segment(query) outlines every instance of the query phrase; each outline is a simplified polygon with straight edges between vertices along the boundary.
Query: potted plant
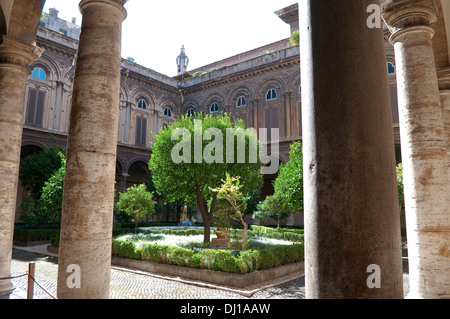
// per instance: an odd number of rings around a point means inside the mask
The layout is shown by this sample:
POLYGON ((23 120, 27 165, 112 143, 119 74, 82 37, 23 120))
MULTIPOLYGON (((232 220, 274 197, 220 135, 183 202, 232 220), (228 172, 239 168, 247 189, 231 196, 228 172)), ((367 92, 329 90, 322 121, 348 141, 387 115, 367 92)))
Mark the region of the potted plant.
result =
POLYGON ((223 218, 221 218, 217 221, 216 221, 215 225, 217 228, 215 232, 217 238, 226 238, 228 234, 228 229, 230 226, 230 224, 223 218))

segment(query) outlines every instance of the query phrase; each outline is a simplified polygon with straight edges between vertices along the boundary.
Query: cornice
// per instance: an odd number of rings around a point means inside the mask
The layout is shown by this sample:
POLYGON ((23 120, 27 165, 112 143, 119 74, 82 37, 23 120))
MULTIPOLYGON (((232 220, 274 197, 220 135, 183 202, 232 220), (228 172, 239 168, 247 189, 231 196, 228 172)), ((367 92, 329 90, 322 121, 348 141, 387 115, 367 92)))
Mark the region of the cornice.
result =
POLYGON ((237 82, 264 75, 272 72, 290 68, 295 66, 300 65, 300 56, 298 53, 297 55, 284 59, 261 65, 257 67, 250 69, 245 69, 241 71, 235 73, 231 73, 227 75, 209 80, 202 81, 193 85, 181 88, 184 94, 189 94, 202 91, 237 82))

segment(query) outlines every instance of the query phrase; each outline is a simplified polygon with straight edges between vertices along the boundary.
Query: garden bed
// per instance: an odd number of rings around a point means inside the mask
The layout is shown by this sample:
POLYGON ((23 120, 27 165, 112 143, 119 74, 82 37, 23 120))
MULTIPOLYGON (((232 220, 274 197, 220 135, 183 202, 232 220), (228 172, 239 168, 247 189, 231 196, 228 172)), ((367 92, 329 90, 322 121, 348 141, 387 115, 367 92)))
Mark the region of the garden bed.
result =
MULTIPOLYGON (((144 233, 122 235, 113 239, 112 250, 112 263, 119 266, 161 274, 238 288, 243 288, 303 271, 303 264, 304 254, 302 241, 292 241, 302 237, 302 233, 297 237, 288 236, 290 240, 267 238, 253 233, 248 242, 248 249, 244 251, 239 250, 241 243, 239 239, 240 232, 233 232, 235 236, 231 241, 230 249, 211 249, 211 244, 203 244, 203 236, 199 230, 189 230, 190 236, 184 231, 147 229, 144 233)), ((269 237, 276 237, 268 233, 269 237)))
POLYGON ((221 286, 243 289, 251 286, 264 284, 266 282, 274 280, 297 273, 304 273, 304 261, 297 262, 268 269, 251 273, 241 274, 210 270, 206 269, 199 269, 173 265, 119 257, 113 256, 112 261, 113 265, 131 269, 144 271, 156 274, 182 278, 188 280, 198 281, 221 286))

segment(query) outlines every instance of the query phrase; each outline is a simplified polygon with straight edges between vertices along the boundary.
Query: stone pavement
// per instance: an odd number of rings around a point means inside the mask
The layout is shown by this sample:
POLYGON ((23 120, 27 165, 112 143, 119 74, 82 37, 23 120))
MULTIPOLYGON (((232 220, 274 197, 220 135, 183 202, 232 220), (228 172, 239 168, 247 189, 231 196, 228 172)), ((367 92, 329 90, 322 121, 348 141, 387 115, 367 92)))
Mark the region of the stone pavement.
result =
MULTIPOLYGON (((115 299, 273 299, 295 299, 304 298, 304 281, 303 276, 267 286, 258 288, 251 291, 242 291, 195 282, 185 281, 178 278, 171 278, 138 271, 130 270, 112 266, 111 271, 110 298, 115 299)), ((47 253, 39 247, 22 248, 14 247, 11 265, 11 275, 16 276, 27 272, 29 262, 35 262, 35 272, 36 281, 43 289, 35 284, 34 289, 34 299, 51 299, 56 296, 56 288, 58 265, 58 258, 53 254, 47 253)), ((27 277, 26 276, 11 280, 16 288, 10 298, 15 299, 26 299, 27 277)))
MULTIPOLYGON (((139 271, 130 270, 112 266, 111 271, 110 298, 115 299, 247 299, 305 299, 304 275, 286 279, 261 287, 253 287, 251 291, 243 291, 182 280, 178 278, 171 278, 139 271)), ((45 245, 41 247, 22 248, 17 247, 13 248, 13 256, 11 264, 11 276, 18 276, 28 271, 28 262, 35 262, 36 276, 36 281, 42 288, 35 284, 34 289, 34 299, 51 299, 56 297, 56 289, 58 262, 56 255, 46 252, 45 245)), ((16 288, 10 298, 15 299, 26 299, 27 277, 26 276, 11 280, 16 288)), ((404 273, 405 296, 409 290, 407 268, 407 264, 404 273)))

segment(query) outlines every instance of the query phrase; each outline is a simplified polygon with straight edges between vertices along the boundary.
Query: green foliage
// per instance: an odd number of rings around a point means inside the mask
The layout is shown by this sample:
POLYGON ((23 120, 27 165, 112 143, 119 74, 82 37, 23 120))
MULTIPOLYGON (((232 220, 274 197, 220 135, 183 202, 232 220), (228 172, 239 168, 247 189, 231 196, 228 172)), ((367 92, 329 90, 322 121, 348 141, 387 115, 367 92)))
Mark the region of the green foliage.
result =
POLYGON ((296 30, 292 32, 290 39, 291 44, 295 46, 299 45, 300 40, 299 35, 300 37, 299 30, 296 30))
POLYGON ((263 221, 268 217, 270 217, 277 220, 278 229, 280 226, 280 219, 287 217, 292 213, 292 209, 286 199, 278 193, 273 194, 275 195, 267 196, 266 199, 257 206, 257 211, 253 215, 253 219, 263 221))
POLYGON ((36 229, 16 228, 14 231, 14 240, 29 241, 40 241, 49 240, 54 237, 57 236, 59 237, 59 230, 57 229, 36 229))
POLYGON ((205 73, 206 75, 206 72, 198 71, 194 73, 193 76, 194 77, 200 77, 204 75, 205 73))
POLYGON ((127 189, 126 193, 120 193, 119 197, 119 201, 117 203, 117 208, 133 218, 135 222, 135 234, 137 230, 138 217, 139 218, 145 217, 156 213, 155 208, 155 204, 153 200, 153 192, 148 192, 145 184, 141 184, 139 185, 135 185, 127 189))
POLYGON ((141 259, 141 249, 137 248, 134 242, 130 241, 113 240, 112 247, 112 254, 116 256, 133 259, 141 259))
POLYGON ((403 174, 403 168, 402 163, 399 163, 396 168, 397 183, 398 189, 399 204, 400 208, 404 207, 404 193, 403 174))
POLYGON ((44 185, 42 189, 41 201, 42 205, 46 212, 48 212, 52 218, 52 220, 59 223, 61 219, 62 204, 63 198, 64 179, 66 158, 62 152, 59 152, 58 154, 60 158, 60 166, 48 180, 44 185))
POLYGON ((290 149, 289 161, 285 164, 280 165, 279 174, 274 183, 274 189, 275 193, 283 198, 288 203, 292 210, 292 212, 297 212, 303 209, 303 158, 301 142, 298 141, 291 144, 290 149))
POLYGON ((36 201, 40 199, 42 191, 46 181, 52 176, 54 172, 60 168, 61 164, 61 160, 60 153, 64 154, 65 150, 60 147, 55 145, 46 147, 39 153, 33 154, 22 159, 21 164, 21 170, 20 179, 22 183, 26 188, 30 189, 30 193, 32 197, 36 201))
POLYGON ((256 163, 250 163, 249 146, 251 142, 256 144, 258 153, 260 145, 254 133, 245 134, 245 124, 241 119, 233 123, 227 114, 220 114, 213 116, 209 114, 196 113, 191 117, 183 116, 179 118, 172 124, 161 129, 155 137, 155 142, 153 146, 153 153, 148 166, 153 173, 153 182, 159 194, 164 194, 166 202, 173 202, 177 200, 188 202, 196 201, 205 223, 205 242, 210 242, 209 229, 212 214, 209 212, 214 209, 217 196, 211 189, 220 186, 227 172, 233 176, 240 176, 243 193, 262 187, 262 177, 260 173, 261 163, 256 155, 256 163), (227 151, 227 128, 235 134, 234 141, 234 163, 227 163, 226 155, 227 151), (201 160, 194 161, 199 152, 194 147, 194 139, 198 139, 203 154, 211 155, 215 159, 212 163, 206 161, 204 155, 201 160), (238 140, 242 138, 246 153, 243 163, 237 161, 238 140), (217 129, 222 135, 222 141, 216 135, 213 141, 198 137, 205 136, 205 131, 212 132, 208 129, 217 129), (190 160, 177 163, 172 159, 172 150, 180 151, 176 155, 190 156, 190 160), (177 136, 177 129, 184 130, 184 135, 177 136), (220 145, 223 150, 222 154, 217 150, 220 145), (212 201, 209 209, 207 204, 208 200, 212 201), (195 120, 199 125, 194 125, 195 120))
POLYGON ((44 224, 48 223, 52 221, 51 215, 44 210, 42 206, 41 201, 35 199, 28 193, 28 201, 20 202, 17 207, 20 220, 25 224, 30 225, 44 224))

